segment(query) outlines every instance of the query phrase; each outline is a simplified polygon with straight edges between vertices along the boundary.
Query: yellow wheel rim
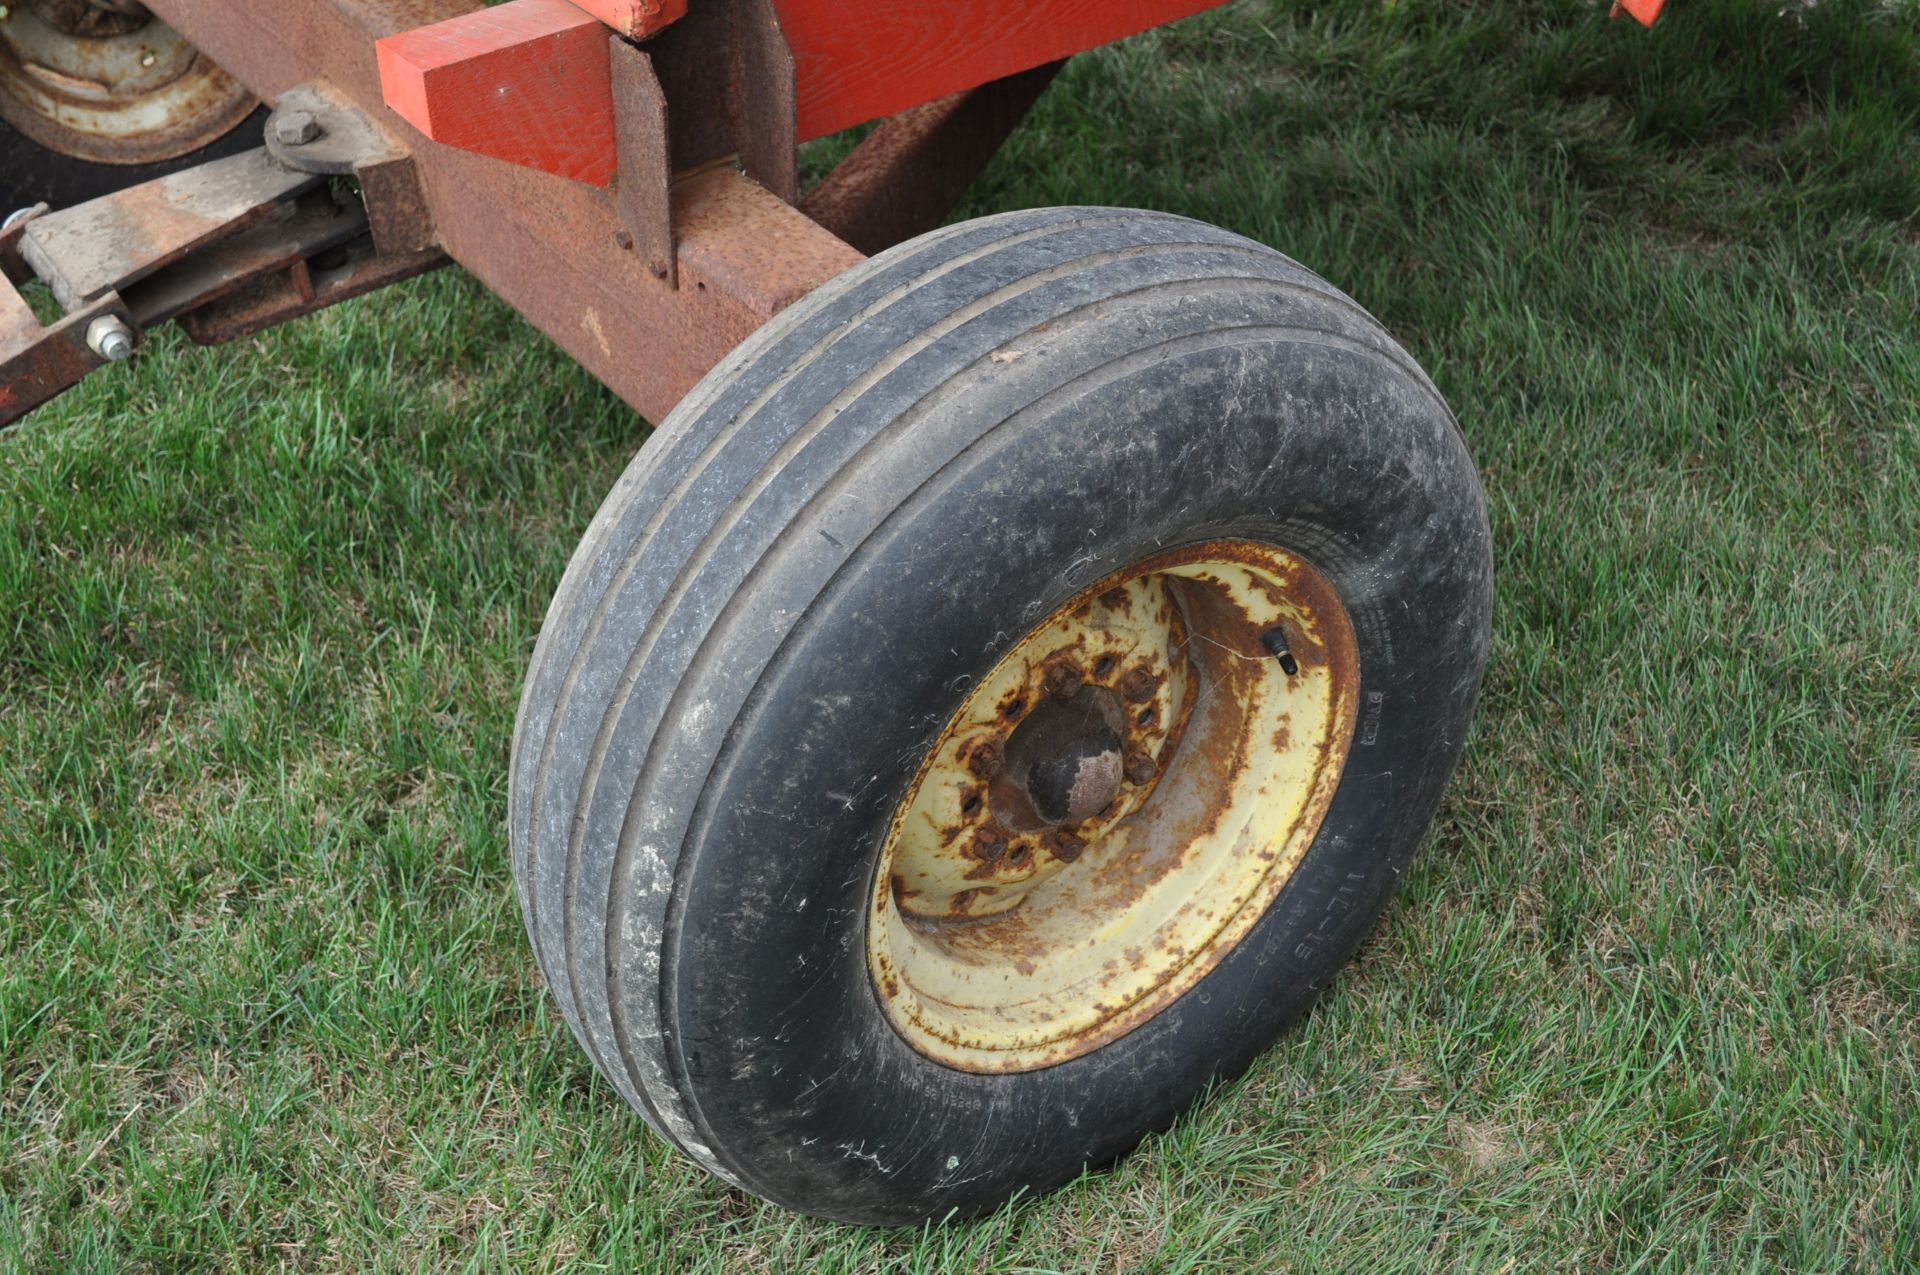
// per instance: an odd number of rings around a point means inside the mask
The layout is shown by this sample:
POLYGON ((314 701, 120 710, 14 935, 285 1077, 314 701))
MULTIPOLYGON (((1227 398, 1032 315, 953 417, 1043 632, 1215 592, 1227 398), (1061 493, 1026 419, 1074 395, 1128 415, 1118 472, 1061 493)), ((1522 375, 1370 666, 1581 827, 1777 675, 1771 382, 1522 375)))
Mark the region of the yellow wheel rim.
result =
POLYGON ((1223 539, 1159 554, 1095 583, 1031 629, 967 697, 929 752, 894 819, 876 879, 868 937, 869 970, 889 1020, 919 1053, 968 1072, 1010 1072, 1045 1067, 1086 1053, 1144 1024, 1210 971, 1265 912, 1305 855, 1337 787, 1354 729, 1358 670, 1351 622, 1332 585, 1305 560, 1270 545, 1223 539))

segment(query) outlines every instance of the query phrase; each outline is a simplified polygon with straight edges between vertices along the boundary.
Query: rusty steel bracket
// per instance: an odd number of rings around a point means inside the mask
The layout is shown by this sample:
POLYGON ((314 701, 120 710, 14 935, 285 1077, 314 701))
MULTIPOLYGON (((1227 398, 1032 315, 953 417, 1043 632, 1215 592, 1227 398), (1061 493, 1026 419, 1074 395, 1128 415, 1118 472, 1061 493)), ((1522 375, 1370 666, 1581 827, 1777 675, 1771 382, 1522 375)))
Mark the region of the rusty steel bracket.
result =
POLYGON ((705 0, 667 32, 640 46, 615 36, 609 46, 616 158, 613 194, 627 245, 639 252, 653 276, 678 287, 672 189, 675 178, 736 156, 744 173, 789 204, 797 199, 797 109, 794 60, 770 0, 705 0))
POLYGON ((273 214, 282 203, 320 184, 320 177, 285 171, 260 150, 206 163, 57 212, 37 212, 8 227, 0 255, 11 262, 8 276, 31 274, 46 284, 65 316, 43 325, 10 276, 0 299, 0 426, 9 423, 73 385, 101 364, 131 356, 146 320, 125 298, 128 292, 197 251, 273 214))
POLYGON ((29 225, 47 212, 43 203, 11 215, 0 230, 0 352, 0 425, 5 425, 71 386, 105 361, 88 340, 88 332, 101 320, 125 322, 125 306, 117 295, 109 292, 49 325, 44 323, 16 286, 27 282, 32 275, 17 251, 29 225))
POLYGON ((18 254, 18 240, 24 232, 26 222, 49 211, 48 204, 40 203, 8 214, 0 224, 0 275, 13 284, 25 284, 33 278, 31 269, 18 254))
POLYGON ((678 278, 671 195, 673 176, 667 98, 648 53, 616 36, 610 40, 610 71, 614 105, 617 168, 613 192, 626 246, 636 249, 652 274, 677 288, 678 278))
POLYGON ((61 211, 43 214, 26 223, 18 245, 19 253, 66 311, 74 311, 100 295, 139 280, 194 250, 270 213, 279 203, 321 183, 319 176, 282 169, 264 150, 254 150, 161 177, 61 211))
POLYGON ((191 340, 203 345, 213 345, 239 339, 449 264, 447 256, 436 248, 403 255, 382 253, 370 237, 362 236, 315 255, 297 257, 281 271, 260 275, 181 315, 178 321, 191 340))
POLYGON ((871 255, 939 225, 1065 64, 1061 59, 917 107, 884 120, 800 203, 801 211, 857 249, 871 255))
POLYGON ((391 132, 328 85, 308 83, 290 89, 278 96, 263 135, 268 152, 285 168, 321 175, 354 177, 359 182, 375 244, 382 253, 405 255, 437 247, 432 219, 412 155, 391 132))
POLYGON ((357 111, 316 91, 295 91, 274 118, 277 139, 289 153, 316 142, 302 169, 281 164, 267 148, 217 160, 56 212, 26 210, 0 231, 0 262, 8 281, 0 289, 0 425, 5 425, 69 387, 103 363, 131 357, 145 329, 175 318, 201 343, 233 339, 446 263, 424 218, 425 203, 407 153, 357 111), (43 324, 15 283, 43 281, 66 317, 43 324), (329 182, 332 173, 357 174, 380 193, 361 199, 329 182))
POLYGON ((794 58, 771 0, 704 0, 645 45, 669 103, 668 132, 672 172, 685 173, 729 155, 737 155, 744 173, 789 204, 797 199, 797 86, 794 58))

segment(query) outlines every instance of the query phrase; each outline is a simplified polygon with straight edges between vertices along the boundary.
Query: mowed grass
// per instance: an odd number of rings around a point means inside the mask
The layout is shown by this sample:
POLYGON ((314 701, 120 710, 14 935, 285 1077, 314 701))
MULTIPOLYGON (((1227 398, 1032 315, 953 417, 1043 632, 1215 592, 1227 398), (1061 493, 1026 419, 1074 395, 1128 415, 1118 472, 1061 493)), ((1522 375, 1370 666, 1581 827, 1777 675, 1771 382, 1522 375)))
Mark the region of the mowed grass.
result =
POLYGON ((1920 19, 1843 0, 1777 14, 1775 0, 1679 0, 1651 34, 1583 2, 1237 4, 1075 61, 972 196, 967 213, 1067 202, 1146 205, 1212 220, 1273 244, 1346 288, 1397 332, 1450 398, 1484 472, 1497 546, 1498 598, 1486 691, 1466 761, 1420 861, 1357 962, 1284 1044, 1113 1170, 975 1223, 884 1233, 801 1219, 730 1191, 664 1147, 594 1074, 549 1003, 520 930, 504 837, 506 755, 522 669, 573 542, 647 427, 474 283, 449 271, 224 350, 195 350, 171 330, 0 441, 0 1271, 561 1269, 639 1271, 1898 1270, 1920 1259, 1920 19))

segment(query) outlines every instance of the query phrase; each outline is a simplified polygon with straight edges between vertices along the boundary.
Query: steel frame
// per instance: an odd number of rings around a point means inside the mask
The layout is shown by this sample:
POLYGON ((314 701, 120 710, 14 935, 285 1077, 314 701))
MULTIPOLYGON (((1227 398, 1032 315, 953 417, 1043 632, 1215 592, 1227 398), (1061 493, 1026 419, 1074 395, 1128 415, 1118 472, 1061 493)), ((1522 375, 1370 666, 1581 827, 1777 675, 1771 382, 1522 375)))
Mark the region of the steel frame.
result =
POLYGON ((433 143, 385 110, 373 45, 384 37, 457 16, 475 7, 469 0, 279 0, 268 6, 245 0, 160 0, 152 9, 266 101, 311 81, 321 80, 388 127, 411 160, 434 239, 451 256, 642 414, 657 421, 729 350, 778 310, 858 261, 858 253, 743 175, 724 169, 699 174, 676 183, 672 195, 679 287, 657 277, 627 244, 632 237, 609 193, 592 186, 433 143))
POLYGON ((230 340, 455 260, 643 415, 659 421, 721 357, 777 312, 872 253, 938 225, 1072 52, 1219 0, 986 0, 966 14, 936 6, 855 10, 842 25, 825 25, 821 0, 516 0, 497 10, 469 0, 149 0, 148 7, 275 110, 274 121, 327 119, 317 142, 268 129, 267 152, 286 169, 355 178, 354 225, 325 221, 322 192, 303 182, 307 212, 279 196, 224 221, 218 200, 198 207, 194 243, 157 256, 142 218, 160 218, 167 192, 138 186, 0 235, 0 261, 12 279, 77 272, 98 286, 60 298, 68 317, 43 326, 11 287, 0 287, 0 426, 106 362, 88 326, 107 315, 136 343, 142 326, 175 318, 200 342, 230 340), (796 184, 797 140, 879 109, 895 110, 804 200, 796 184), (58 224, 119 226, 124 243, 101 243, 98 269, 70 236, 58 262, 31 249, 58 224), (531 140, 490 132, 462 114, 510 123, 498 102, 525 99, 531 140), (995 19, 964 33, 968 48, 928 39, 932 23, 995 19), (821 46, 796 51, 786 43, 789 18, 821 46), (569 159, 567 128, 575 122, 588 150, 569 159), (300 233, 246 231, 260 215, 300 233), (849 67, 873 74, 873 84, 849 81, 849 67), (896 64, 902 50, 917 62, 912 76, 896 64))

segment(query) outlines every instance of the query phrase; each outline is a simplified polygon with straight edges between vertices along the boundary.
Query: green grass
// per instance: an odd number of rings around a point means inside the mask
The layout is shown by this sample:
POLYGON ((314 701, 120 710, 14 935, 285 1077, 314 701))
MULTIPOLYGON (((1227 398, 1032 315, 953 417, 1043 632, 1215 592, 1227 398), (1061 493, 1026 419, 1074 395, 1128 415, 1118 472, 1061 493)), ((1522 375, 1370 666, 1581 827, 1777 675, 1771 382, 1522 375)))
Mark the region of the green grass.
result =
POLYGON ((1888 1270, 1920 1264, 1920 50, 1916 11, 1839 1, 1780 17, 1774 0, 1679 0, 1651 34, 1585 3, 1245 2, 1075 61, 965 210, 1098 201, 1177 210, 1269 241, 1347 289, 1403 338, 1456 408, 1484 472, 1497 542, 1498 602, 1486 692, 1467 760, 1419 864, 1355 966, 1280 1048, 1114 1170, 981 1222, 898 1234, 810 1222, 731 1192, 664 1148, 595 1076, 550 1006, 521 933, 504 842, 505 766, 519 679, 549 594, 595 504, 645 435, 645 425, 471 281, 447 272, 220 351, 163 332, 134 365, 102 373, 0 442, 0 1271, 394 1270, 515 1267, 667 1271, 1888 1270))

